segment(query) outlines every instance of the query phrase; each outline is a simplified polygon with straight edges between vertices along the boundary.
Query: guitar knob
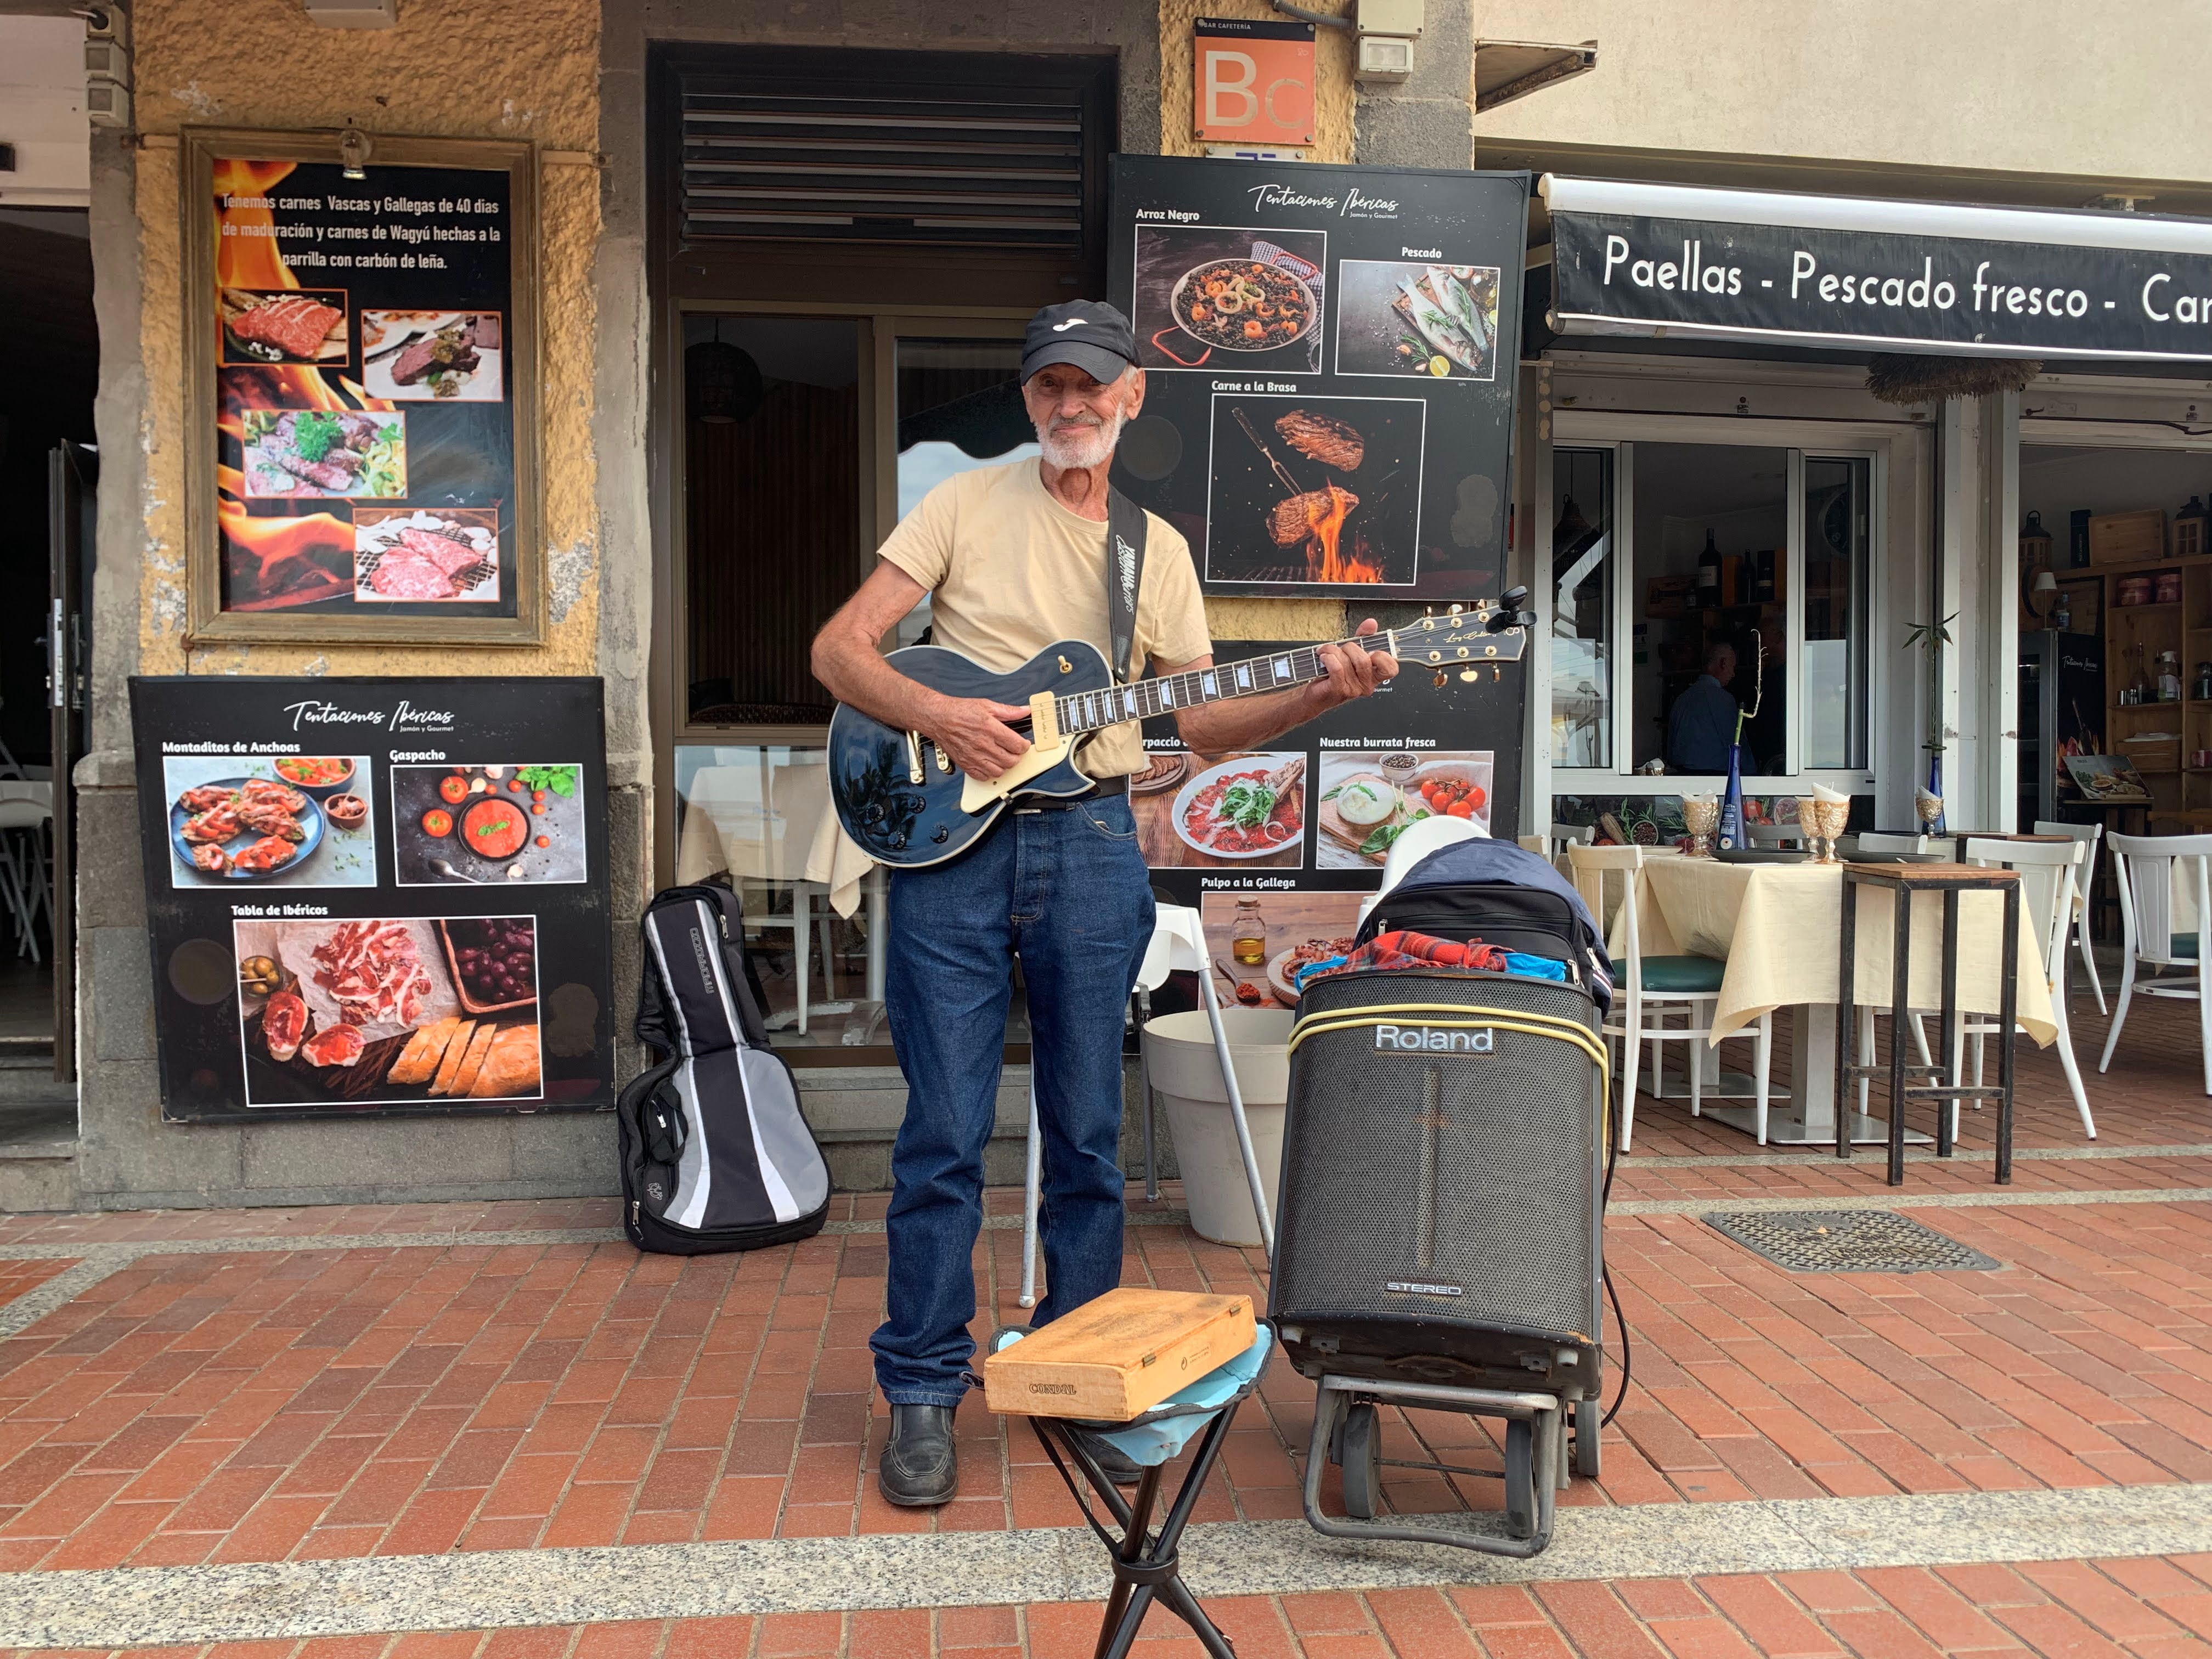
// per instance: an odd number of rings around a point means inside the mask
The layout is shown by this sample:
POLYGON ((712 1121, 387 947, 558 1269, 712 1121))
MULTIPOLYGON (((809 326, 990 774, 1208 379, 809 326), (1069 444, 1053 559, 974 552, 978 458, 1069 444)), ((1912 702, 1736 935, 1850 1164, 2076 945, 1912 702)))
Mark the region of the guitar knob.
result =
POLYGON ((871 803, 864 810, 861 815, 862 823, 872 826, 882 823, 885 815, 884 809, 880 803, 871 803))
POLYGON ((895 851, 902 851, 907 847, 907 836, 902 833, 895 833, 889 837, 886 843, 890 849, 895 851))
POLYGON ((942 844, 949 841, 949 826, 940 825, 933 833, 931 836, 932 842, 942 844))

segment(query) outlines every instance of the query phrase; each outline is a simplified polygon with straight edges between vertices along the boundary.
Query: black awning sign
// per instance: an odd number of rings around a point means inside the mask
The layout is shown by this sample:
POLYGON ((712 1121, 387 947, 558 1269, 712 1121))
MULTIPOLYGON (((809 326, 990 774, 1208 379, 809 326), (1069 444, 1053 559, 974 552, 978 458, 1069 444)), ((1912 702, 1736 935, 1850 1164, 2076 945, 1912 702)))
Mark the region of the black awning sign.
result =
POLYGON ((2200 253, 1559 211, 1553 214, 1554 327, 1561 333, 1683 334, 1938 353, 2170 359, 2212 358, 2212 258, 2200 253))

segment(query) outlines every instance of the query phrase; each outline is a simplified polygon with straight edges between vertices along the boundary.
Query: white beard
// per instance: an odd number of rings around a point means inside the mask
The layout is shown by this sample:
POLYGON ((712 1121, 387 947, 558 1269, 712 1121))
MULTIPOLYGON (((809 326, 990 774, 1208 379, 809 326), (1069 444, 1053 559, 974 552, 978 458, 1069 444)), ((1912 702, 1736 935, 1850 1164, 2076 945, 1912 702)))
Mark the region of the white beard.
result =
POLYGON ((1084 471, 1102 465, 1110 459, 1127 417, 1126 413, 1117 413, 1111 420, 1093 427, 1054 431, 1049 422, 1039 423, 1036 428, 1044 462, 1062 471, 1084 471))

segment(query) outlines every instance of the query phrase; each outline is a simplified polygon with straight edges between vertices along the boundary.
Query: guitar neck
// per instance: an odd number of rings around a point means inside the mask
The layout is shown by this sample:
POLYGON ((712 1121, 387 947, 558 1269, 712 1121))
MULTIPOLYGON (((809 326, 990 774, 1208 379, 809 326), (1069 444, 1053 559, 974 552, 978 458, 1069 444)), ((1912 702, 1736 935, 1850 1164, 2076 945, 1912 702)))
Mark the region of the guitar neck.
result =
MULTIPOLYGON (((1322 642, 1229 663, 1054 699, 1060 732, 1073 735, 1209 703, 1291 689, 1327 677, 1328 670, 1319 659, 1322 642)), ((1371 652, 1395 648, 1396 633, 1388 630, 1324 643, 1371 652)))

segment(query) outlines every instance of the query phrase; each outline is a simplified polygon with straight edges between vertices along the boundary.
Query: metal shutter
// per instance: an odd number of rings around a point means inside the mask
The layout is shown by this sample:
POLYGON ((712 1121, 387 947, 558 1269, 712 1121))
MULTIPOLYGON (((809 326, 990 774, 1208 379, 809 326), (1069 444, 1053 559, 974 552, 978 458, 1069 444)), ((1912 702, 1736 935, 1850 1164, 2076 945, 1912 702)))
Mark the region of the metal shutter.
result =
POLYGON ((915 247, 1021 250, 1071 258, 1083 254, 1087 172, 1085 98, 1079 87, 1032 86, 983 101, 921 96, 912 85, 875 91, 856 83, 841 96, 803 91, 731 89, 717 77, 684 76, 682 85, 680 239, 690 246, 743 242, 890 244, 915 247))

